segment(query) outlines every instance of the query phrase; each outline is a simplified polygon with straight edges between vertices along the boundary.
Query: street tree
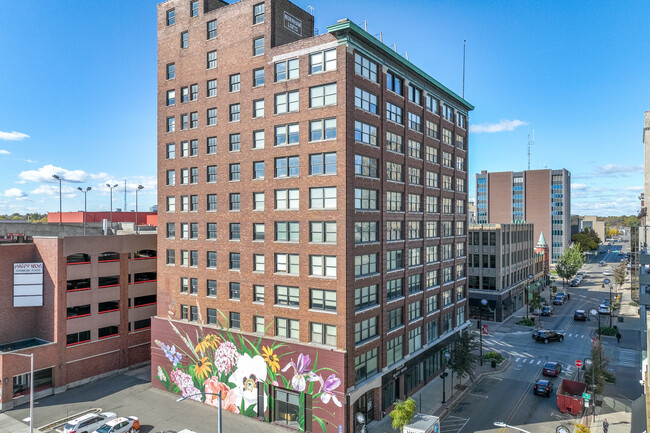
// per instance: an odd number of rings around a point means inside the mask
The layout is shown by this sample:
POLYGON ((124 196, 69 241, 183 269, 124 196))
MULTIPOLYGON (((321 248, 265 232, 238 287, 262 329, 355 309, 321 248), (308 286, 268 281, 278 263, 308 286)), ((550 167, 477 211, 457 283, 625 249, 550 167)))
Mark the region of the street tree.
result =
POLYGON ((605 368, 610 364, 605 349, 600 341, 596 340, 592 345, 591 356, 592 363, 590 368, 585 371, 584 380, 590 386, 595 385, 595 394, 601 394, 606 380, 605 368))
POLYGON ((403 428, 411 422, 415 413, 416 408, 416 404, 415 400, 409 397, 406 401, 397 400, 394 404, 394 408, 389 414, 392 420, 392 425, 393 429, 403 432, 403 428))
POLYGON ((619 289, 624 283, 626 279, 627 275, 627 270, 626 265, 622 263, 617 267, 614 270, 614 282, 618 285, 619 289))
POLYGON ((473 381, 475 378, 475 371, 476 366, 480 360, 478 353, 480 348, 479 335, 466 329, 460 333, 457 340, 455 341, 451 352, 450 365, 451 370, 456 374, 456 377, 461 379, 467 375, 473 381))
POLYGON ((530 299, 529 305, 538 311, 538 315, 540 313, 539 309, 540 310, 542 306, 541 296, 539 292, 537 291, 533 291, 531 301, 530 299))
POLYGON ((576 234, 572 236, 572 241, 575 243, 579 243, 584 251, 593 251, 598 249, 601 242, 601 240, 598 235, 594 230, 587 226, 583 231, 576 234))
POLYGON ((563 287, 566 287, 566 281, 574 277, 584 263, 584 259, 581 252, 581 248, 579 243, 574 243, 571 247, 567 248, 564 252, 558 259, 556 263, 556 272, 563 280, 563 287))

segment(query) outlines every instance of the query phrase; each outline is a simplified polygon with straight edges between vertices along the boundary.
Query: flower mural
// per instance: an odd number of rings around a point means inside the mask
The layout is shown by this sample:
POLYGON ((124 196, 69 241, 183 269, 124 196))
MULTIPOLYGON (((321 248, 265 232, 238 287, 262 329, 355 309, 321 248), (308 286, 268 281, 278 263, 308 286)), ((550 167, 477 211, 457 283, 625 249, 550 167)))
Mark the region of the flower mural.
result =
MULTIPOLYGON (((252 341, 246 336, 232 333, 228 329, 226 316, 220 313, 225 324, 218 320, 219 332, 203 334, 203 323, 199 323, 195 340, 169 320, 169 325, 183 344, 177 345, 167 345, 155 339, 156 345, 160 348, 170 364, 169 370, 158 364, 156 377, 164 389, 212 406, 218 406, 220 393, 223 409, 251 417, 262 415, 270 422, 269 408, 273 407, 273 393, 269 392, 274 386, 298 392, 302 403, 306 394, 311 395, 314 403, 318 402, 325 407, 312 407, 320 410, 320 417, 313 413, 312 418, 326 433, 326 424, 336 427, 337 422, 332 421, 337 408, 343 407, 337 396, 341 381, 336 375, 336 371, 326 367, 318 368, 318 352, 310 354, 293 352, 286 343, 275 341, 262 347, 262 337, 252 341), (260 386, 264 391, 263 408, 258 408, 258 390, 260 386)), ((302 432, 305 424, 305 411, 301 404, 297 420, 302 432)))

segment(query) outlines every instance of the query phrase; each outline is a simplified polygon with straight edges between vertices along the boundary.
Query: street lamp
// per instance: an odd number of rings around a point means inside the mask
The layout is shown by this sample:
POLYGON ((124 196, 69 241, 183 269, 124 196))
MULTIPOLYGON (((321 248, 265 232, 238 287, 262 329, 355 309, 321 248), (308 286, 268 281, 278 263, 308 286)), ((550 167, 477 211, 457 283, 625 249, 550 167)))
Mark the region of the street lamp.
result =
POLYGON ((585 369, 591 368, 592 380, 592 390, 594 399, 593 404, 594 405, 592 410, 595 421, 595 366, 592 359, 588 357, 584 359, 584 363, 585 369))
POLYGON ((62 223, 62 178, 56 174, 52 176, 53 178, 59 181, 59 205, 60 203, 59 210, 59 224, 61 227, 62 223))
POLYGON ((527 285, 526 286, 526 315, 527 319, 529 317, 528 315, 530 307, 529 304, 529 295, 530 285, 530 281, 532 281, 533 276, 534 275, 530 274, 528 276, 529 281, 527 285))
POLYGON ((30 357, 30 407, 29 411, 30 413, 29 417, 30 427, 30 433, 33 433, 33 403, 34 399, 33 395, 34 389, 34 380, 33 382, 34 374, 34 358, 33 353, 29 354, 13 353, 9 353, 9 355, 13 355, 26 357, 30 357))
POLYGON ((135 192, 136 198, 135 218, 135 222, 136 234, 139 234, 138 227, 138 194, 139 190, 144 189, 144 186, 139 184, 135 192))
POLYGON ((114 188, 118 186, 118 184, 116 184, 112 186, 108 183, 106 185, 110 190, 110 226, 111 230, 113 229, 112 218, 112 192, 114 188))
POLYGON ((599 342, 601 339, 601 333, 600 316, 597 310, 596 309, 592 309, 588 312, 593 316, 595 316, 598 320, 598 336, 599 342))
POLYGON ((443 382, 443 397, 442 404, 446 403, 446 395, 445 378, 447 377, 448 373, 447 374, 446 369, 447 363, 448 363, 451 356, 446 350, 444 353, 445 360, 443 362, 443 371, 441 375, 439 376, 442 378, 443 382))
POLYGON ((87 203, 87 192, 91 190, 93 188, 89 187, 88 186, 85 190, 80 187, 76 188, 84 194, 84 214, 83 231, 83 235, 86 236, 86 223, 87 203))
POLYGON ((527 433, 531 433, 529 431, 516 427, 509 425, 503 422, 494 422, 494 425, 498 427, 503 427, 512 429, 527 433))
POLYGON ((179 398, 175 401, 180 402, 188 398, 200 395, 202 396, 209 395, 218 396, 218 433, 223 433, 222 426, 222 395, 220 390, 218 393, 214 393, 204 392, 196 393, 179 398))
POLYGON ((482 317, 483 309, 486 305, 487 307, 488 301, 485 299, 481 299, 480 304, 481 302, 481 308, 479 316, 478 324, 480 340, 480 364, 482 367, 483 363, 483 354, 482 333, 482 317))
POLYGON ((366 423, 366 419, 364 415, 361 412, 357 412, 357 413, 355 416, 357 422, 362 425, 361 433, 367 433, 366 423))
POLYGON ((609 279, 605 279, 604 282, 604 283, 608 285, 609 291, 609 306, 608 304, 609 312, 609 326, 611 329, 612 325, 612 310, 611 291, 611 284, 609 279))

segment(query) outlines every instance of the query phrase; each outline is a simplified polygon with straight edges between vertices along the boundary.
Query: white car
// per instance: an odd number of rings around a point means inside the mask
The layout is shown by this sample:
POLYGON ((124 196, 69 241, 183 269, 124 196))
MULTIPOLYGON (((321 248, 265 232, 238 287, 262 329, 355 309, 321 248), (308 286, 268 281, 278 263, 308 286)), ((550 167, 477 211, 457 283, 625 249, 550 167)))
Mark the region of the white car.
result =
POLYGON ((111 412, 107 412, 103 413, 89 413, 76 418, 65 424, 63 428, 63 433, 90 433, 94 431, 110 420, 114 419, 117 415, 111 412))
POLYGON ((133 415, 128 417, 121 417, 113 419, 99 427, 94 433, 139 433, 140 426, 139 419, 133 415))
POLYGON ((598 309, 598 313, 601 314, 610 314, 610 309, 607 305, 603 304, 601 304, 598 309))

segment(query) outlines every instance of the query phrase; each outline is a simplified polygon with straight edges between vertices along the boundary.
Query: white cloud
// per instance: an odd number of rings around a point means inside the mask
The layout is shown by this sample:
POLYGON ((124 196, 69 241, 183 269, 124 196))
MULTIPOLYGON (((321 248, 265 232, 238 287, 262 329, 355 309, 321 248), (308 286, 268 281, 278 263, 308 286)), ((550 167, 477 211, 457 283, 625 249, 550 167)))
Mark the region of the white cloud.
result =
POLYGON ((25 159, 22 161, 29 163, 36 163, 37 161, 29 159, 25 159))
POLYGON ((3 195, 6 197, 18 200, 25 199, 27 196, 23 191, 17 188, 12 188, 5 191, 3 195))
POLYGON ((29 135, 22 133, 14 131, 10 132, 6 132, 0 131, 0 140, 15 141, 21 141, 26 138, 29 138, 29 135))
POLYGON ((497 124, 492 123, 476 124, 470 125, 470 132, 475 133, 491 133, 507 131, 512 131, 518 127, 528 125, 528 122, 523 121, 515 119, 511 120, 502 120, 497 124))
POLYGON ((12 152, 8 152, 10 151, 0 149, 0 155, 8 155, 12 152))
POLYGON ((106 173, 91 174, 87 173, 82 170, 69 170, 49 164, 35 170, 24 171, 19 174, 19 178, 24 181, 43 182, 56 182, 52 175, 57 175, 61 177, 64 182, 80 183, 88 180, 92 180, 108 178, 106 173))
POLYGON ((571 189, 572 191, 576 191, 588 189, 588 187, 586 184, 580 183, 572 183, 571 185, 571 189))
POLYGON ((642 165, 632 166, 624 166, 613 164, 609 164, 597 167, 594 173, 598 176, 608 176, 608 177, 625 175, 633 173, 643 173, 644 169, 642 165))
MULTIPOLYGON (((59 184, 52 185, 51 183, 47 185, 41 185, 35 189, 29 192, 32 194, 54 196, 58 196, 59 192, 59 184)), ((71 187, 67 186, 63 186, 60 191, 64 194, 71 194, 73 198, 76 194, 76 188, 71 187)))

